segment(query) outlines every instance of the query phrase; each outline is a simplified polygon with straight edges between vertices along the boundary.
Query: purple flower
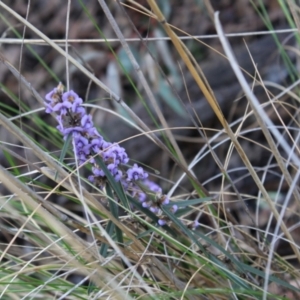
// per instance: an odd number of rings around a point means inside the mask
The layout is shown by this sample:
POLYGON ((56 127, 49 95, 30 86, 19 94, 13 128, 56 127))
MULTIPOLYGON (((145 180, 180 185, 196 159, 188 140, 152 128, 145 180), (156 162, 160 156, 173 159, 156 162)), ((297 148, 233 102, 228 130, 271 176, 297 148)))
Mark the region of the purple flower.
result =
POLYGON ((130 181, 144 180, 148 177, 148 173, 144 171, 142 167, 140 167, 136 164, 133 164, 135 165, 131 168, 127 170, 127 180, 130 181))
POLYGON ((116 174, 116 173, 118 169, 117 165, 113 163, 110 164, 109 165, 108 163, 107 168, 113 175, 116 174))
POLYGON ((147 196, 144 192, 140 191, 141 192, 137 193, 138 197, 138 199, 141 203, 142 202, 146 201, 147 196))
POLYGON ((61 115, 66 115, 68 111, 72 106, 72 104, 68 102, 60 102, 56 104, 52 107, 52 111, 55 112, 60 112, 61 115))
POLYGON ((103 150, 104 150, 108 149, 112 144, 112 143, 105 141, 103 141, 103 146, 102 144, 103 150))
POLYGON ((72 107, 72 112, 75 112, 77 107, 79 107, 83 102, 81 98, 72 90, 69 91, 64 93, 62 97, 63 102, 68 103, 72 106, 69 107, 72 107))
POLYGON ((118 169, 114 175, 114 177, 117 182, 121 180, 122 176, 123 175, 121 170, 118 169))
POLYGON ((166 221, 162 219, 160 219, 159 218, 158 223, 160 226, 164 226, 166 223, 166 221))
POLYGON ((90 142, 91 147, 94 153, 99 153, 101 150, 103 143, 103 139, 100 135, 99 137, 92 138, 90 142))
POLYGON ((94 181, 95 183, 95 177, 93 175, 89 175, 88 178, 89 181, 93 183, 94 181))
POLYGON ((127 187, 126 189, 131 191, 131 196, 138 199, 140 201, 138 202, 144 203, 142 202, 146 201, 147 197, 146 193, 143 192, 140 187, 127 181, 128 180, 123 180, 122 183, 122 185, 127 187))
POLYGON ((148 202, 143 202, 142 205, 144 208, 149 208, 150 207, 150 203, 148 202))
POLYGON ((164 195, 161 200, 161 204, 164 205, 165 205, 169 204, 170 200, 169 198, 164 195))
POLYGON ((79 136, 75 138, 74 141, 77 148, 82 148, 88 145, 89 145, 89 143, 88 139, 82 136, 79 136))
POLYGON ((160 186, 155 183, 154 182, 147 179, 144 182, 143 180, 143 184, 151 191, 157 194, 162 194, 162 190, 160 186))
POLYGON ((129 160, 126 152, 124 148, 120 147, 117 143, 113 143, 115 144, 111 144, 107 149, 106 148, 103 154, 103 157, 105 161, 109 161, 113 162, 117 165, 121 164, 120 163, 124 164, 128 162, 128 160, 129 160))
POLYGON ((111 150, 115 155, 115 159, 116 163, 120 164, 120 163, 124 164, 128 163, 129 159, 126 152, 124 148, 119 146, 118 144, 114 144, 114 145, 111 149, 111 150))
POLYGON ((61 97, 60 96, 59 90, 58 88, 54 88, 53 90, 46 94, 45 99, 47 101, 52 103, 56 103, 60 101, 61 101, 61 97))
POLYGON ((86 134, 90 137, 95 137, 97 136, 102 138, 102 139, 104 138, 100 135, 95 127, 90 127, 92 128, 88 128, 86 131, 86 134))
POLYGON ((59 86, 48 93, 45 97, 46 113, 51 113, 54 111, 53 108, 54 107, 58 104, 64 102, 62 101, 63 85, 61 84, 59 84, 59 86))
POLYGON ((173 205, 171 208, 171 211, 174 215, 178 209, 178 206, 177 205, 173 205))
POLYGON ((97 177, 104 177, 105 175, 104 171, 103 170, 99 168, 94 166, 92 169, 93 174, 97 177))
POLYGON ((149 209, 150 211, 156 214, 159 212, 159 208, 156 206, 151 206, 149 209))
POLYGON ((85 130, 87 130, 93 127, 93 124, 91 115, 84 115, 82 118, 80 124, 81 122, 81 127, 85 130))
POLYGON ((201 224, 197 221, 195 221, 193 222, 191 227, 193 228, 191 229, 195 229, 201 224))
POLYGON ((86 111, 84 107, 78 106, 74 109, 73 105, 72 107, 73 113, 79 116, 79 117, 83 117, 86 113, 86 111))
MULTIPOLYGON (((130 185, 125 179, 124 181, 124 177, 122 177, 121 180, 120 180, 123 187, 125 191, 128 191, 130 186, 130 185)), ((136 194, 132 193, 131 194, 134 198, 135 196, 134 195, 136 194)))
POLYGON ((82 136, 78 136, 74 138, 75 151, 78 159, 79 159, 81 165, 82 164, 83 164, 88 158, 90 154, 90 150, 91 146, 89 143, 88 139, 82 136))
POLYGON ((80 134, 84 132, 84 130, 83 128, 79 126, 73 127, 64 128, 62 125, 58 125, 57 128, 64 136, 64 139, 66 139, 69 134, 72 133, 73 137, 75 138, 80 136, 80 134))

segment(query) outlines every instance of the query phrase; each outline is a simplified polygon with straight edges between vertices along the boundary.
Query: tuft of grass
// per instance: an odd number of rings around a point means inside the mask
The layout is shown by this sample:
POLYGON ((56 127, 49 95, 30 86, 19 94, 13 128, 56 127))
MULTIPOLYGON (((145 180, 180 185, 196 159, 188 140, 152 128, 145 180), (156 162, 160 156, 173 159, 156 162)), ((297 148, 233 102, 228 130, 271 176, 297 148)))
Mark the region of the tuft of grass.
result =
MULTIPOLYGON (((1 19, 11 31, 28 49, 42 69, 49 84, 41 91, 19 65, 14 66, 5 56, 0 55, 0 63, 14 78, 19 88, 14 90, 1 82, 1 91, 7 100, 0 105, 1 140, 0 145, 2 163, 0 167, 1 194, 0 199, 0 299, 36 299, 40 298, 75 299, 285 299, 287 294, 292 299, 299 297, 299 268, 300 256, 297 233, 300 197, 298 185, 300 169, 299 154, 299 92, 289 91, 298 81, 291 57, 278 38, 276 42, 290 76, 290 86, 275 86, 282 92, 275 97, 269 89, 275 85, 264 81, 254 60, 254 74, 250 74, 240 68, 219 20, 218 13, 214 13, 214 25, 225 55, 214 50, 228 60, 247 103, 242 114, 231 122, 219 104, 218 99, 201 69, 202 62, 197 62, 175 29, 166 19, 172 9, 171 1, 159 2, 148 0, 148 8, 134 1, 116 2, 110 6, 100 0, 91 2, 100 9, 118 38, 118 46, 104 34, 108 31, 88 4, 77 1, 83 13, 80 17, 92 26, 94 34, 105 40, 102 46, 108 58, 107 63, 115 63, 118 78, 125 78, 134 96, 130 100, 122 86, 117 89, 123 96, 116 93, 108 75, 105 81, 93 71, 98 68, 84 61, 77 48, 72 49, 68 40, 59 45, 28 18, 23 17, 12 7, 0 1, 1 19), (126 127, 134 128, 139 134, 127 138, 127 142, 140 136, 147 136, 147 143, 132 153, 132 162, 135 154, 153 143, 162 151, 161 168, 167 172, 159 170, 154 156, 140 164, 150 164, 151 176, 169 189, 163 191, 172 201, 162 207, 159 216, 143 206, 133 195, 126 192, 110 173, 102 159, 96 156, 95 160, 107 176, 104 190, 94 186, 86 179, 91 169, 88 165, 78 166, 74 157, 71 140, 64 141, 55 127, 53 117, 45 117, 43 97, 60 80, 69 79, 67 86, 73 86, 71 73, 60 79, 53 66, 36 49, 45 44, 64 60, 66 73, 71 63, 80 75, 88 81, 85 105, 94 115, 119 117, 120 127, 110 130, 121 130, 126 127), (176 87, 186 86, 187 98, 190 94, 186 84, 187 72, 215 114, 218 125, 214 128, 204 128, 192 100, 188 103, 179 95, 176 87), (201 136, 202 146, 198 142, 192 158, 179 141, 177 130, 188 129, 183 126, 176 128, 170 127, 169 110, 175 118, 191 119, 191 128, 201 136), (148 32, 159 35, 164 31, 171 44, 161 38, 159 47, 141 36, 130 16, 132 12, 149 18, 148 32), (135 44, 130 45, 122 30, 116 7, 140 39, 140 48, 135 44), (19 22, 44 41, 37 48, 26 44, 24 33, 14 27, 12 20, 19 22), (256 166, 252 150, 245 146, 245 141, 268 153, 264 166, 256 166), (216 173, 207 178, 203 169, 200 181, 198 164, 216 165, 216 173), (249 178, 255 193, 247 193, 240 183, 249 178), (260 86, 268 98, 265 102, 256 96, 254 86, 260 86), (171 56, 165 64, 160 59, 162 49, 171 56), (275 182, 270 189, 264 180, 271 174, 275 182), (138 104, 145 108, 142 116, 137 114, 135 108, 138 104), (279 245, 291 248, 290 254, 279 250, 279 245), (255 140, 250 136, 254 132, 261 132, 260 139, 255 140), (163 226, 158 226, 158 220, 163 217, 168 222, 163 226), (233 203, 238 204, 233 215, 230 207, 233 203), (234 168, 232 162, 238 158, 239 166, 234 168), (179 208, 174 214, 171 209, 174 204, 179 208), (105 97, 112 105, 105 107, 105 97), (179 78, 182 70, 182 81, 177 85, 179 78), (180 58, 179 67, 174 57, 180 58), (251 208, 249 198, 255 203, 251 208), (286 101, 288 95, 293 101, 286 101)), ((295 14, 279 1, 290 26, 300 23, 295 14)), ((273 30, 265 7, 259 0, 261 17, 269 30, 273 30)), ((71 16, 67 8, 66 29, 71 16)), ((151 201, 157 201, 156 195, 151 195, 151 201)), ((109 138, 111 132, 103 132, 109 138)), ((127 145, 125 141, 113 141, 127 145)))

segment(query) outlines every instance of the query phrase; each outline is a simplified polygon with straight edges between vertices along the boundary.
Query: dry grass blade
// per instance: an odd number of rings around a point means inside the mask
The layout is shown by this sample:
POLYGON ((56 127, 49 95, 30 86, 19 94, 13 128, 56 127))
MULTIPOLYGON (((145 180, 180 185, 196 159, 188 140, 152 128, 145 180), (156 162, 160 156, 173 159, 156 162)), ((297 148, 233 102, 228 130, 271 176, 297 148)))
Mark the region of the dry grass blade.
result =
MULTIPOLYGON (((251 100, 254 98, 251 96, 248 97, 253 112, 256 118, 259 125, 263 132, 273 154, 284 177, 286 181, 290 187, 297 202, 300 203, 300 196, 294 181, 293 180, 285 164, 284 160, 279 152, 278 148, 268 129, 265 124, 264 119, 268 116, 262 116, 259 112, 262 110, 258 111, 256 108, 256 106, 251 100)), ((262 83, 262 79, 256 67, 255 68, 257 73, 259 77, 262 83)), ((290 152, 291 154, 292 152, 292 148, 290 152)), ((294 140, 294 144, 296 144, 294 140)), ((251 53, 248 54, 251 55, 251 53)), ((285 131, 288 132, 288 130, 285 131)), ((254 62, 253 63, 255 66, 254 62)))
MULTIPOLYGON (((254 180, 267 202, 270 208, 276 219, 280 224, 281 229, 289 240, 292 248, 299 262, 300 260, 300 253, 298 248, 292 236, 286 226, 285 223, 280 221, 280 216, 273 202, 265 188, 261 182, 244 151, 233 134, 229 126, 227 131, 240 155, 254 180)), ((250 103, 255 104, 255 109, 258 109, 259 107, 258 101, 253 94, 241 71, 240 70, 227 40, 223 33, 221 25, 218 18, 218 14, 216 11, 215 17, 216 28, 220 38, 222 44, 231 65, 247 96, 250 100, 250 103)), ((256 115, 260 116, 263 114, 258 114, 256 115)), ((266 121, 268 118, 265 118, 266 121)), ((260 108, 260 112, 262 111, 260 108)), ((279 140, 282 141, 282 139, 279 140)))
POLYGON ((156 15, 159 22, 160 22, 171 39, 176 49, 186 65, 191 74, 206 98, 212 107, 214 111, 217 115, 222 125, 224 123, 222 114, 213 94, 210 91, 199 75, 195 67, 194 67, 182 45, 182 43, 166 21, 162 13, 154 0, 148 0, 148 2, 151 7, 156 15))
POLYGON ((52 251, 57 251, 57 255, 68 261, 73 261, 73 263, 84 275, 90 275, 88 264, 93 264, 93 269, 98 270, 91 277, 98 286, 107 290, 117 299, 122 299, 122 290, 117 289, 117 285, 114 281, 112 276, 104 269, 99 266, 95 265, 95 263, 99 258, 99 254, 93 251, 86 242, 84 242, 67 227, 63 223, 59 222, 54 216, 44 209, 29 196, 18 187, 17 179, 13 176, 0 165, 0 179, 7 188, 18 197, 42 219, 47 224, 48 228, 52 230, 68 244, 70 248, 76 250, 76 253, 81 254, 76 259, 68 252, 55 243, 53 245, 52 251), (104 287, 109 283, 113 287, 104 287))
POLYGON ((130 49, 122 33, 112 15, 104 0, 98 0, 98 1, 107 17, 115 32, 119 39, 122 46, 130 60, 135 70, 144 89, 151 103, 154 108, 156 113, 158 116, 161 123, 165 129, 166 133, 172 144, 178 156, 178 158, 182 165, 186 167, 187 165, 185 160, 179 147, 178 146, 176 141, 173 136, 172 132, 168 129, 169 127, 160 109, 152 91, 138 63, 130 49))
MULTIPOLYGON (((209 91, 199 75, 195 68, 192 64, 185 51, 176 35, 169 26, 159 8, 154 0, 147 0, 152 9, 170 37, 180 55, 203 93, 214 111, 216 115, 226 131, 244 163, 258 187, 267 201, 277 221, 280 221, 280 216, 274 204, 251 164, 246 154, 225 119, 215 98, 209 91)), ((299 261, 300 261, 300 254, 299 250, 294 241, 285 224, 281 222, 280 224, 281 228, 290 241, 293 250, 299 261)), ((225 38, 216 14, 215 17, 217 30, 224 48, 225 38)), ((230 62, 231 64, 233 59, 226 50, 228 50, 227 47, 225 50, 230 62)), ((242 74, 236 62, 234 70, 239 70, 239 74, 242 78, 242 74)), ((296 162, 299 160, 295 157, 296 162)), ((249 95, 249 92, 245 94, 249 95)))
MULTIPOLYGON (((201 79, 201 75, 204 76, 201 72, 200 66, 194 67, 195 60, 191 61, 190 56, 187 52, 186 48, 178 38, 178 37, 166 21, 162 13, 154 0, 148 0, 149 4, 156 15, 158 20, 162 25, 169 36, 179 54, 186 65, 191 74, 210 105, 224 128, 225 132, 231 137, 229 138, 236 140, 236 138, 228 125, 216 100, 212 90, 209 85, 209 84, 205 78, 201 79)), ((230 222, 235 223, 235 219, 231 215, 224 213, 230 221, 230 222)), ((212 218, 212 222, 217 226, 216 222, 212 218)), ((257 248, 258 253, 262 252, 257 248)), ((220 238, 223 239, 223 237, 220 238)))

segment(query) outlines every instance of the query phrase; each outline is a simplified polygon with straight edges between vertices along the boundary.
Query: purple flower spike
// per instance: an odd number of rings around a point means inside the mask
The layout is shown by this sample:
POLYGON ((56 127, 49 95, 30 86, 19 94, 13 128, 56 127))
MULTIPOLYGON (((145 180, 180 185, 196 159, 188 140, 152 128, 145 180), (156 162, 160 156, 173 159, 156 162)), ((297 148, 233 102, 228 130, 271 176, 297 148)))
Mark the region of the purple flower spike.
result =
MULTIPOLYGON (((107 178, 104 172, 97 163, 98 159, 102 159, 114 179, 122 185, 123 189, 133 197, 139 200, 143 207, 147 208, 157 215, 161 213, 160 206, 168 204, 170 200, 166 196, 162 196, 162 188, 148 179, 148 173, 141 167, 135 164, 130 168, 126 167, 129 160, 126 150, 117 143, 111 143, 104 140, 95 127, 92 120, 92 116, 88 114, 83 106, 83 100, 72 90, 65 92, 62 83, 57 86, 45 96, 46 113, 51 113, 55 112, 58 123, 57 129, 61 132, 65 141, 70 136, 73 140, 73 150, 80 166, 88 163, 92 165, 92 174, 88 176, 88 180, 101 189, 105 187, 107 178), (154 193, 159 202, 155 202, 148 198, 149 190, 152 197, 154 193)), ((159 223, 161 226, 167 223, 165 219, 160 219, 159 223)), ((177 206, 173 205, 171 211, 176 212, 177 206)))

